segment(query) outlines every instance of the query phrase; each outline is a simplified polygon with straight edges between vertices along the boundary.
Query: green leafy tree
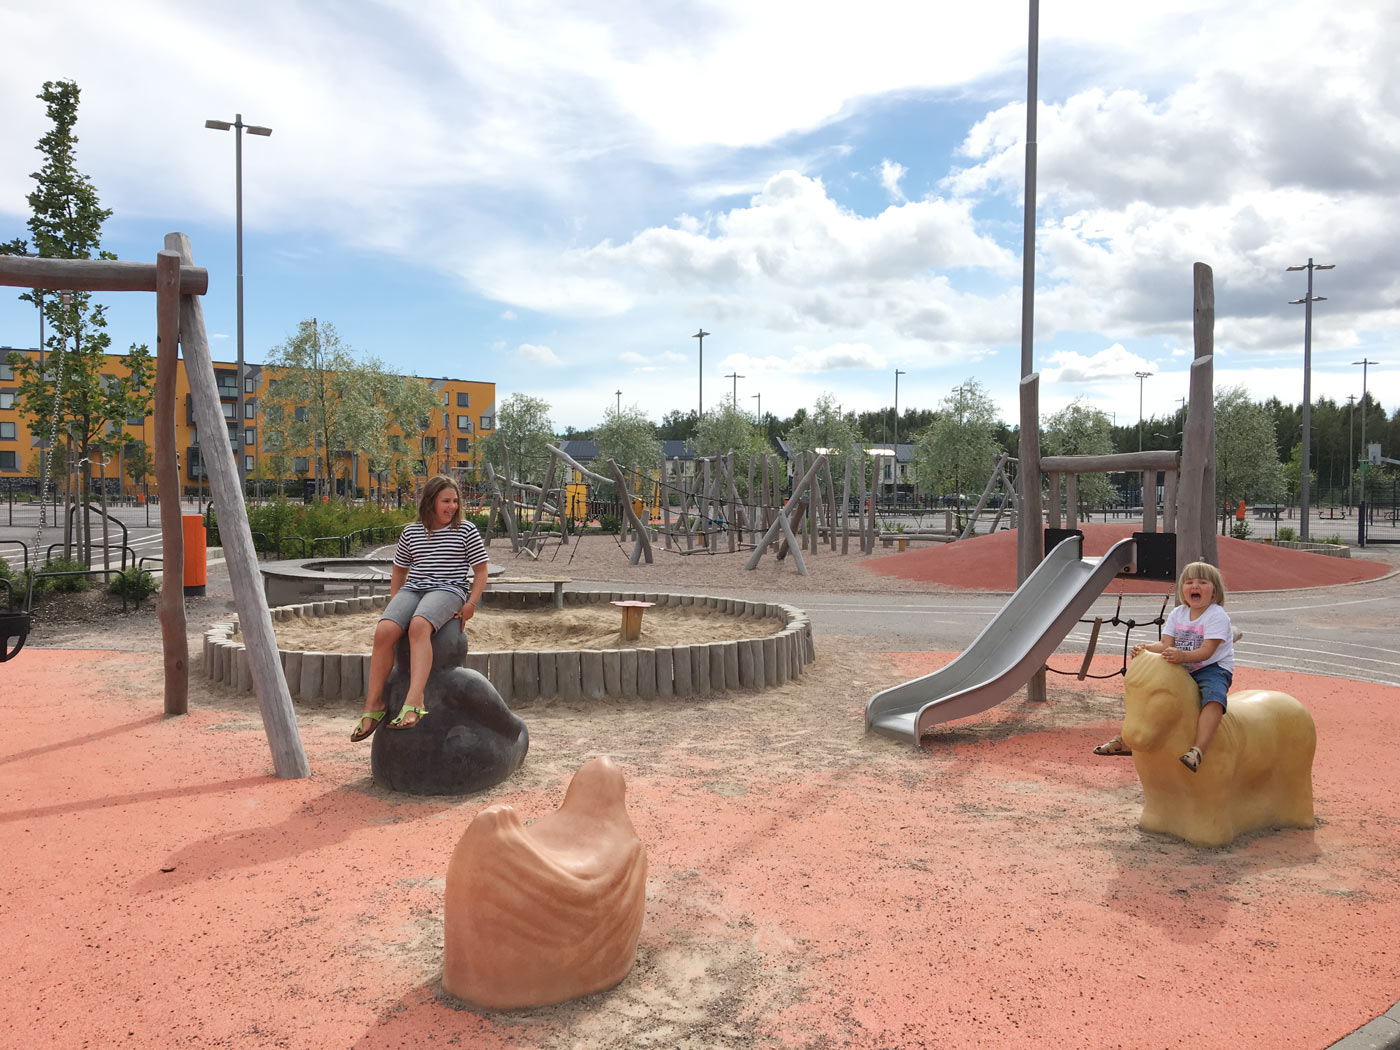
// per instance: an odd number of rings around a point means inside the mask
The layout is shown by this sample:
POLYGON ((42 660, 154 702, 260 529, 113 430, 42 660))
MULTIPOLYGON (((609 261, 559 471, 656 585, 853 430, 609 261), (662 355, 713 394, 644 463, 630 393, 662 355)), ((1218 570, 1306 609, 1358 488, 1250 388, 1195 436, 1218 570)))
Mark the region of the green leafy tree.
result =
MULTIPOLYGON (((598 449, 598 458, 592 469, 606 478, 610 473, 605 461, 612 459, 623 471, 628 484, 635 489, 643 484, 643 478, 654 477, 661 455, 661 445, 656 435, 656 427, 640 408, 632 406, 620 411, 611 408, 606 411, 604 422, 593 430, 598 449), (642 478, 627 477, 627 471, 634 466, 639 468, 642 478)), ((605 499, 616 498, 615 485, 600 487, 599 495, 605 499)))
POLYGON ((866 467, 862 437, 850 415, 842 415, 833 395, 825 393, 819 397, 810 412, 800 408, 793 418, 797 422, 788 429, 785 436, 791 451, 825 454, 831 467, 834 482, 840 488, 847 458, 851 458, 853 471, 866 467))
MULTIPOLYGON (((1111 420, 1107 413, 1085 405, 1077 399, 1046 421, 1042 442, 1042 454, 1055 456, 1090 455, 1107 455, 1114 451, 1111 420)), ((1119 501, 1118 491, 1105 474, 1079 474, 1076 481, 1077 499, 1080 509, 1109 506, 1119 501)))
POLYGON ((695 455, 701 457, 713 457, 735 452, 736 482, 741 497, 747 498, 747 464, 751 456, 761 456, 772 452, 772 448, 754 422, 753 417, 737 408, 730 399, 706 415, 690 445, 695 455))
POLYGON ((1274 417, 1266 406, 1250 400, 1244 386, 1234 386, 1215 395, 1214 414, 1216 437, 1216 501, 1226 519, 1230 509, 1240 501, 1277 503, 1285 489, 1275 441, 1274 417))
MULTIPOLYGON (((56 414, 59 435, 66 435, 78 453, 82 496, 85 505, 92 486, 92 463, 114 452, 122 441, 120 430, 127 418, 149 414, 151 359, 146 347, 133 345, 123 361, 125 375, 103 374, 109 344, 104 307, 93 302, 91 293, 77 291, 59 296, 36 289, 19 297, 40 307, 48 326, 45 368, 27 355, 11 355, 20 409, 43 441, 48 441, 56 414)), ((5 254, 28 255, 31 245, 39 257, 66 259, 117 258, 100 247, 102 226, 112 211, 102 208, 92 181, 76 169, 76 127, 80 90, 72 81, 49 81, 37 97, 44 102, 51 127, 36 146, 45 159, 40 171, 32 174, 36 187, 30 194, 29 242, 20 237, 0 245, 5 254)), ((82 558, 91 555, 84 541, 82 558)))
POLYGON ((664 441, 671 440, 690 440, 696 435, 698 414, 696 410, 685 411, 679 410, 672 410, 664 414, 661 423, 658 427, 658 438, 664 441))
POLYGON ((941 401, 933 422, 916 437, 912 456, 917 482, 923 490, 932 494, 980 492, 990 479, 1002 447, 997 435, 1000 425, 994 403, 978 381, 970 378, 955 388, 941 401))
POLYGON ((146 481, 153 468, 153 464, 149 447, 144 440, 126 441, 123 450, 123 466, 125 474, 132 482, 134 486, 142 486, 146 481))
POLYGON ((373 356, 360 356, 340 340, 333 324, 301 321, 297 333, 272 351, 266 363, 272 377, 265 400, 264 454, 283 478, 290 458, 301 457, 318 462, 322 491, 332 491, 335 477, 343 477, 349 492, 356 476, 354 453, 365 454, 371 473, 400 475, 423 459, 423 448, 392 438, 398 433, 428 436, 442 407, 436 394, 423 379, 395 375, 373 356))
POLYGON ((486 458, 499 476, 502 472, 501 442, 508 448, 511 470, 515 480, 542 484, 550 455, 546 446, 554 440, 554 429, 550 414, 550 405, 544 400, 523 394, 514 394, 505 400, 498 408, 494 438, 486 443, 486 458))

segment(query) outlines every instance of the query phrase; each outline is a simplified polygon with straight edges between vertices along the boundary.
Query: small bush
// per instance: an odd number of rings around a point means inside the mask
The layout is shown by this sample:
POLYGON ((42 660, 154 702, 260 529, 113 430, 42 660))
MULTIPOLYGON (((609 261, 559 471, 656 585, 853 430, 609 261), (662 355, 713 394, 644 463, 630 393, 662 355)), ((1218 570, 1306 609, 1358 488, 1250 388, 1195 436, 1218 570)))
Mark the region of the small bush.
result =
POLYGON ((1231 537, 1242 540, 1246 540, 1250 538, 1252 532, 1249 522, 1242 520, 1237 520, 1231 525, 1230 532, 1231 537))
POLYGON ((88 566, 80 560, 59 558, 46 561, 40 569, 40 578, 36 581, 35 592, 41 594, 52 593, 56 594, 84 592, 91 587, 91 578, 86 576, 78 576, 51 578, 43 578, 42 573, 53 572, 86 571, 88 566))
POLYGON ((108 587, 109 594, 120 596, 124 593, 126 597, 142 601, 160 588, 149 571, 144 573, 134 565, 126 570, 111 577, 108 587))
POLYGON ((620 516, 611 514, 602 514, 599 519, 599 526, 602 532, 608 534, 617 534, 620 530, 621 524, 621 520, 620 516))
POLYGON ((1290 526, 1282 526, 1278 529, 1277 540, 1284 542, 1292 542, 1297 540, 1297 530, 1290 526))
POLYGON ((1321 543, 1334 545, 1345 546, 1347 545, 1345 540, 1340 535, 1334 534, 1321 540, 1321 543))

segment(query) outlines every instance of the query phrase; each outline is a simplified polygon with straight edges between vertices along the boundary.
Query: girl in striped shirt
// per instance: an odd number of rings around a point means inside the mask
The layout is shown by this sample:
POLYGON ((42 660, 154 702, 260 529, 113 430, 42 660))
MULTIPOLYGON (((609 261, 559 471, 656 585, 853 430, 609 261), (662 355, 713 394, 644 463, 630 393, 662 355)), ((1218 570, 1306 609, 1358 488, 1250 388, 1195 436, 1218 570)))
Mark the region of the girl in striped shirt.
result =
POLYGON ((427 481, 420 500, 418 518, 404 528, 394 554, 390 590, 391 598, 375 630, 364 712, 350 740, 361 741, 374 733, 386 714, 383 690, 394 664, 395 645, 406 632, 410 648, 410 681, 402 710, 389 724, 391 729, 410 729, 428 714, 423 696, 432 662, 431 635, 456 616, 463 628, 478 607, 487 578, 487 554, 478 530, 462 517, 460 489, 454 479, 440 474, 427 481))

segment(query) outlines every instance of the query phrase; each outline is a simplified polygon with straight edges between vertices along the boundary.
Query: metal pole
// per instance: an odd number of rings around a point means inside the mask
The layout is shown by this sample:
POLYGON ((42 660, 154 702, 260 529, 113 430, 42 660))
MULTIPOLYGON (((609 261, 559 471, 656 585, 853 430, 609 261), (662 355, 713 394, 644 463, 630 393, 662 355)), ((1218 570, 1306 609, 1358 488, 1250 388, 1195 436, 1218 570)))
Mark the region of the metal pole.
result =
POLYGON ((621 391, 619 388, 616 392, 617 400, 617 414, 620 415, 620 401, 621 391))
POLYGON ((1307 292, 1305 300, 1305 334, 1303 368, 1302 442, 1301 459, 1300 506, 1300 540, 1306 543, 1309 539, 1310 497, 1310 345, 1313 293, 1313 259, 1309 258, 1307 266, 1307 292))
POLYGON ((1039 0, 1029 0, 1025 177, 1025 194, 1023 224, 1023 268, 1021 334, 1021 375, 1023 379, 1033 372, 1033 340, 1037 147, 1038 70, 1038 26, 1039 0))
POLYGON ((1155 373, 1141 371, 1133 373, 1139 380, 1140 389, 1139 432, 1139 452, 1143 451, 1143 386, 1145 378, 1150 377, 1155 373))
POLYGON ((898 430, 898 397, 899 375, 908 374, 903 371, 896 369, 895 374, 894 407, 893 444, 896 448, 896 460, 897 458, 898 430))
POLYGON ((711 333, 705 332, 701 327, 693 337, 699 341, 698 388, 699 395, 698 400, 697 425, 703 418, 703 339, 711 333))
POLYGON ((244 405, 244 383, 245 369, 244 346, 242 213, 241 160, 241 134, 244 126, 239 112, 234 123, 236 166, 236 303, 237 381, 235 444, 237 472, 241 494, 245 489, 246 474, 242 436, 244 405))
MULTIPOLYGON (((1349 444, 1348 467, 1348 507, 1354 507, 1354 491, 1353 480, 1356 470, 1354 447, 1354 421, 1355 395, 1349 395, 1348 398, 1350 410, 1349 415, 1349 444)), ((1363 377, 1363 391, 1364 389, 1364 375, 1363 377)))

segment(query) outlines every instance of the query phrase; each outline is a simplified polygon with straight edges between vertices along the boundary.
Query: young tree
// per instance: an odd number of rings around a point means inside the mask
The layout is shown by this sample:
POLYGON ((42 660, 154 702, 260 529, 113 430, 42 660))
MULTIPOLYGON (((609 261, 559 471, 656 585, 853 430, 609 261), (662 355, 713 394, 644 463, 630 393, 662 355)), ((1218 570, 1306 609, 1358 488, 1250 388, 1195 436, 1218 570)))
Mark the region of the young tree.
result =
POLYGON ((785 433, 790 450, 825 454, 831 466, 834 478, 840 477, 844 470, 846 457, 855 456, 853 466, 859 467, 864 465, 862 438, 852 419, 841 414, 832 394, 824 393, 817 400, 810 413, 800 408, 793 418, 798 421, 785 433))
POLYGON ((272 376, 265 402, 264 431, 265 453, 284 471, 287 457, 302 454, 318 463, 323 492, 333 491, 338 466, 349 494, 356 476, 354 454, 364 453, 371 473, 392 472, 399 457, 416 464, 422 454, 402 442, 392 442, 393 433, 427 435, 441 409, 440 400, 425 380, 393 374, 373 356, 361 357, 340 341, 334 325, 313 319, 301 322, 297 333, 272 351, 266 364, 272 376))
POLYGON ((999 423, 994 403, 977 380, 970 378, 950 392, 942 401, 933 422, 915 438, 912 457, 919 486, 931 494, 947 493, 960 494, 983 489, 990 479, 1002 447, 997 438, 999 423))
POLYGON ((1236 386, 1216 393, 1214 411, 1216 435, 1216 501, 1222 512, 1222 532, 1227 522, 1229 509, 1241 501, 1277 503, 1285 489, 1275 441, 1273 415, 1266 406, 1251 401, 1244 386, 1236 386))
POLYGON ((712 457, 734 452, 736 465, 736 484, 741 496, 747 498, 747 464, 751 456, 760 456, 772 452, 772 447, 756 426, 751 416, 736 407, 731 399, 726 401, 705 416, 690 446, 697 457, 712 457), (739 464, 744 465, 744 469, 739 469, 739 464))
MULTIPOLYGON (((1042 441, 1043 455, 1107 455, 1114 451, 1110 416, 1103 411, 1086 406, 1076 399, 1064 409, 1050 418, 1045 425, 1042 441)), ((1077 500, 1081 508, 1105 507, 1119 502, 1119 493, 1105 474, 1080 474, 1076 480, 1077 500)))
MULTIPOLYGON (((605 461, 611 459, 622 469, 627 482, 635 491, 642 486, 642 478, 627 477, 627 472, 632 465, 638 467, 644 478, 653 477, 660 459, 661 445, 657 438, 655 425, 639 407, 633 406, 619 411, 610 407, 606 412, 603 424, 592 429, 598 449, 598 458, 593 469, 604 477, 610 475, 605 461)), ((601 499, 616 498, 616 485, 602 487, 606 492, 600 490, 601 499)))
POLYGON ((486 458, 499 476, 502 472, 501 442, 505 443, 509 453, 511 470, 515 480, 543 484, 550 454, 545 446, 554 440, 554 428, 549 415, 550 405, 541 399, 523 394, 514 394, 500 405, 497 413, 495 439, 486 443, 486 458))
MULTIPOLYGON (((93 303, 91 293, 73 292, 61 296, 35 289, 20 298, 40 305, 50 332, 45 341, 48 356, 43 369, 28 355, 10 355, 19 395, 18 404, 44 442, 50 441, 56 415, 59 434, 66 434, 78 450, 82 498, 86 508, 92 485, 92 463, 116 448, 121 438, 107 436, 131 417, 149 413, 151 361, 146 347, 133 345, 124 361, 126 375, 102 374, 109 342, 103 305, 93 303)), ((32 212, 28 224, 32 246, 40 257, 69 259, 116 258, 100 248, 101 227, 112 211, 101 208, 95 186, 75 166, 76 125, 80 91, 73 81, 49 81, 37 97, 44 102, 52 126, 35 147, 46 157, 41 170, 32 174, 37 188, 27 196, 32 212)), ((0 245, 4 254, 27 254, 31 245, 21 237, 0 245)), ((84 541, 81 556, 90 559, 90 544, 84 541)))

